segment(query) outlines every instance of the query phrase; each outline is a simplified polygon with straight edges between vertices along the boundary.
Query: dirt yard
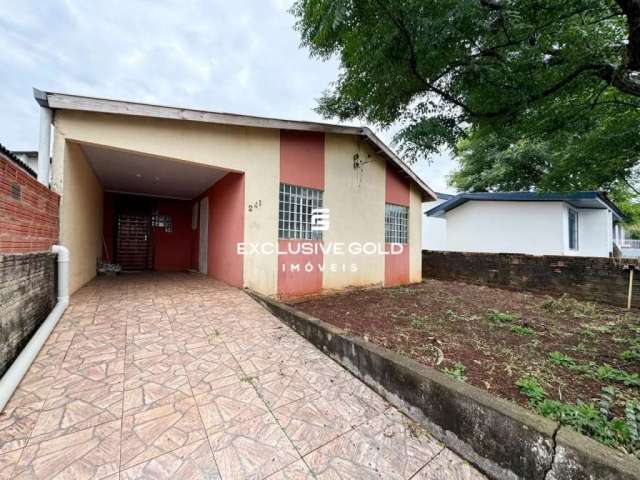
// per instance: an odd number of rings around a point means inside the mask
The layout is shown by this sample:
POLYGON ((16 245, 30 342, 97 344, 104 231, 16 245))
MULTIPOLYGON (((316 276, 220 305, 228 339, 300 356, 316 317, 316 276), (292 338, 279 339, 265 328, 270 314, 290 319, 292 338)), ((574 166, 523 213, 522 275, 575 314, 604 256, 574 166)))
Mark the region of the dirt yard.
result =
MULTIPOLYGON (((421 284, 387 289, 362 289, 294 302, 296 308, 389 349, 396 351, 499 396, 536 409, 547 416, 558 418, 569 415, 589 416, 589 412, 575 412, 564 409, 589 404, 598 412, 605 402, 604 424, 592 427, 597 438, 599 428, 608 429, 614 417, 624 418, 630 405, 637 410, 636 428, 640 419, 640 312, 598 304, 577 301, 568 297, 556 298, 455 282, 428 280, 421 284)), ((632 442, 634 425, 629 423, 627 435, 632 442)), ((604 439, 618 434, 614 431, 602 435, 604 439)), ((605 443, 619 445, 627 442, 613 440, 605 443)), ((629 451, 635 451, 634 445, 627 445, 629 451)))

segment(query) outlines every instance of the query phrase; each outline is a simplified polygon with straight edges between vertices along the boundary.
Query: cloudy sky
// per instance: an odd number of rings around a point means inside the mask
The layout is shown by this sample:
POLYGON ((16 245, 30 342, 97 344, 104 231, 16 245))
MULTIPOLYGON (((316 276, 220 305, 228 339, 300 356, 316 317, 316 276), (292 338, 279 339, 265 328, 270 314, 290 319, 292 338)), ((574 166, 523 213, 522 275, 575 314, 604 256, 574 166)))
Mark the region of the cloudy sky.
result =
MULTIPOLYGON (((293 19, 287 11, 293 0, 175 0, 0 0, 0 68, 2 72, 0 95, 0 143, 14 150, 37 149, 38 110, 31 91, 32 87, 53 91, 220 111, 305 120, 322 120, 313 110, 317 98, 337 75, 338 61, 323 62, 309 58, 307 51, 299 48, 299 38, 293 27, 293 19)), ((451 191, 444 177, 455 165, 447 155, 439 155, 429 163, 424 161, 413 167, 431 187, 439 191, 451 191)), ((392 134, 375 129, 388 142, 392 134)))

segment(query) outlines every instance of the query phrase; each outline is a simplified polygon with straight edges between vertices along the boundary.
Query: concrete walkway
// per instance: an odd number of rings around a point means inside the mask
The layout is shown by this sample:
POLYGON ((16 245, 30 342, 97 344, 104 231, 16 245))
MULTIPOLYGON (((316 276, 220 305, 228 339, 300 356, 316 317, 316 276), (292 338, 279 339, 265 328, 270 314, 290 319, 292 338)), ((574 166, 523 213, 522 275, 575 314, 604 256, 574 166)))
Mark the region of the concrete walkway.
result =
POLYGON ((131 274, 113 278, 99 278, 80 290, 0 418, 0 479, 88 478, 127 479, 242 479, 373 478, 396 479, 469 479, 482 477, 364 385, 284 325, 244 293, 198 274, 131 274))

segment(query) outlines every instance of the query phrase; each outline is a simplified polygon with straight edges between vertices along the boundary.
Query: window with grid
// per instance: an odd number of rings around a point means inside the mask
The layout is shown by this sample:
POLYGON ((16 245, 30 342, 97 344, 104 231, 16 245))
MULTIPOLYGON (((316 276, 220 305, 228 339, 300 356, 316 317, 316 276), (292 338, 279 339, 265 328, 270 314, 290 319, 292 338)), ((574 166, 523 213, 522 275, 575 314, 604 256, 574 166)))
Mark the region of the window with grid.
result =
POLYGON ((572 250, 578 250, 578 213, 576 210, 569 208, 568 213, 569 242, 569 248, 572 250))
POLYGON ((387 203, 385 206, 385 243, 408 243, 408 207, 387 203))
POLYGON ((322 231, 312 231, 311 226, 311 218, 312 210, 322 208, 323 192, 320 190, 304 187, 285 184, 280 184, 279 207, 279 238, 283 239, 322 240, 322 231))
POLYGON ((165 232, 172 233, 172 219, 170 215, 161 215, 156 209, 152 213, 151 221, 152 227, 160 228, 164 228, 165 232))

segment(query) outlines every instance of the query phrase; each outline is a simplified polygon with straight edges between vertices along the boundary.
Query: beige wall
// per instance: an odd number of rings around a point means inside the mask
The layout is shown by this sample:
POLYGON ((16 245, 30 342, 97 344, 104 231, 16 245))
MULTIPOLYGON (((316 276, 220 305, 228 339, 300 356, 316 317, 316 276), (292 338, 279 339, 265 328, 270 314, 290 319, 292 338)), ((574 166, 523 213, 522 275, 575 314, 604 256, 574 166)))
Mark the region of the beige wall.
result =
MULTIPOLYGON (((246 242, 268 242, 277 244, 279 169, 279 131, 274 129, 231 127, 194 122, 111 115, 69 111, 57 111, 55 123, 62 137, 69 140, 201 164, 245 173, 245 205, 261 201, 261 207, 250 212, 245 207, 244 237, 246 242)), ((244 280, 246 286, 267 294, 276 294, 277 259, 275 255, 245 255, 244 260, 244 280)))
POLYGON ((410 282, 418 282, 422 281, 422 201, 422 195, 418 187, 412 183, 411 186, 410 197, 409 220, 410 263, 410 282))
POLYGON ((63 192, 60 209, 60 242, 70 250, 70 293, 74 292, 83 285, 96 276, 96 261, 101 256, 102 236, 103 201, 103 191, 97 179, 79 146, 73 143, 64 143, 61 137, 56 137, 54 151, 63 155, 64 161, 57 166, 56 189, 62 188, 63 192))
MULTIPOLYGON (((245 173, 245 207, 244 242, 277 244, 280 130, 216 125, 186 121, 154 119, 63 110, 56 112, 53 169, 53 187, 62 195, 61 234, 64 243, 72 249, 72 290, 76 289, 95 275, 95 261, 100 251, 102 216, 102 190, 76 142, 184 161, 245 173), (247 205, 260 201, 262 206, 249 212, 247 205)), ((385 165, 383 161, 352 135, 326 134, 325 153, 325 206, 331 209, 331 228, 325 234, 325 242, 372 242, 384 244, 385 165), (357 172, 353 167, 354 153, 370 160, 357 172)), ((384 257, 380 255, 346 255, 325 255, 325 264, 357 264, 357 272, 326 269, 323 277, 323 288, 330 289, 361 285, 382 284, 384 280, 384 257)), ((277 259, 275 255, 244 255, 244 285, 266 294, 275 294, 277 290, 277 259)), ((420 245, 421 227, 421 204, 418 189, 412 185, 410 211, 410 277, 412 281, 421 281, 420 245)))
MULTIPOLYGON (((336 242, 373 242, 384 245, 385 172, 385 165, 383 160, 377 157, 364 145, 359 145, 356 137, 349 135, 326 134, 325 140, 325 186, 323 198, 323 205, 330 209, 330 228, 323 236, 325 243, 336 242), (357 170, 353 169, 353 157, 357 152, 363 159, 371 155, 370 161, 357 170)), ((382 284, 384 280, 384 255, 344 255, 326 255, 324 261, 323 288, 332 289, 361 285, 382 284), (357 264, 357 272, 343 272, 341 268, 343 264, 357 264), (332 263, 337 264, 338 270, 333 272, 328 268, 332 263)))

